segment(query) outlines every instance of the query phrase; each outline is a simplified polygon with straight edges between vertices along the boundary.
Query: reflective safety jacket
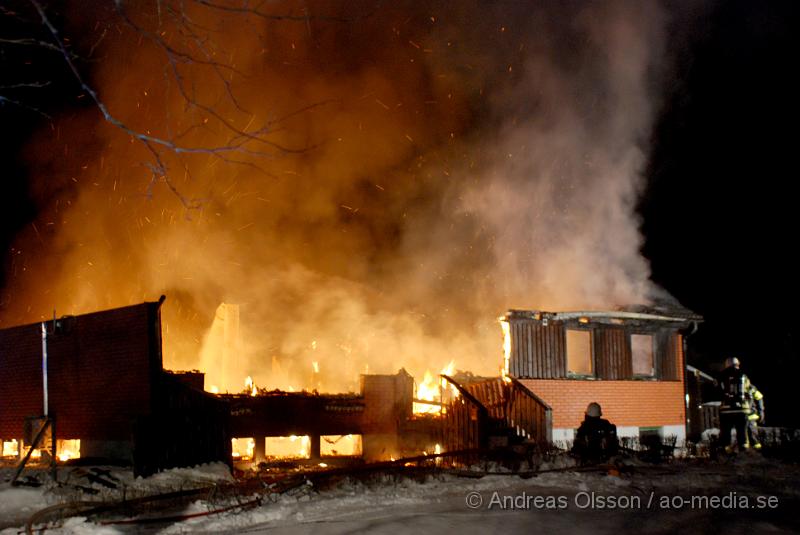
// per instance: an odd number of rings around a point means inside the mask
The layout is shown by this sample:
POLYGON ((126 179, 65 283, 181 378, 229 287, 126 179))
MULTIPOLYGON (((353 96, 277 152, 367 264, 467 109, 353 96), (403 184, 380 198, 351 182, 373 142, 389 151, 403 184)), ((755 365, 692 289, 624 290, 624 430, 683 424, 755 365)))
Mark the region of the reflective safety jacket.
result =
POLYGON ((763 395, 748 379, 749 387, 747 391, 747 396, 749 400, 750 410, 748 417, 749 420, 763 423, 764 417, 764 406, 763 395))

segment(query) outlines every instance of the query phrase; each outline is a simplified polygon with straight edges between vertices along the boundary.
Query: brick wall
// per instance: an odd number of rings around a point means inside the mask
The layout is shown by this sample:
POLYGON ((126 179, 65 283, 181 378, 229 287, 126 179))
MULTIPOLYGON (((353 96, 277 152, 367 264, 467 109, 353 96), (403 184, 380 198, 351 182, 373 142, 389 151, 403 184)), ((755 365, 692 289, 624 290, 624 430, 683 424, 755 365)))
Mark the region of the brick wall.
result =
POLYGON ((23 437, 23 421, 26 416, 42 415, 43 409, 42 358, 41 328, 39 324, 32 326, 17 327, 0 330, 0 438, 7 439, 23 437))
MULTIPOLYGON (((48 322, 48 376, 50 413, 56 417, 57 431, 60 437, 103 440, 131 440, 134 419, 151 412, 153 385, 161 371, 160 337, 157 326, 158 314, 156 302, 78 316, 61 321, 61 327, 53 332, 53 321, 48 322)), ((22 424, 25 417, 42 414, 43 408, 41 323, 0 330, 0 437, 6 438, 22 436, 22 424)))
POLYGON ((75 317, 75 324, 62 335, 53 335, 49 342, 51 410, 57 419, 58 433, 63 437, 123 440, 131 438, 132 425, 135 418, 150 413, 153 385, 157 378, 153 373, 161 370, 160 355, 150 355, 151 337, 149 306, 145 304, 75 317))
POLYGON ((590 402, 596 402, 601 405, 604 417, 618 426, 646 426, 683 425, 685 421, 684 402, 684 387, 682 381, 583 380, 569 379, 540 380, 535 379, 519 379, 523 384, 552 407, 553 411, 552 425, 554 429, 563 428, 577 428, 583 419, 585 409, 590 402))

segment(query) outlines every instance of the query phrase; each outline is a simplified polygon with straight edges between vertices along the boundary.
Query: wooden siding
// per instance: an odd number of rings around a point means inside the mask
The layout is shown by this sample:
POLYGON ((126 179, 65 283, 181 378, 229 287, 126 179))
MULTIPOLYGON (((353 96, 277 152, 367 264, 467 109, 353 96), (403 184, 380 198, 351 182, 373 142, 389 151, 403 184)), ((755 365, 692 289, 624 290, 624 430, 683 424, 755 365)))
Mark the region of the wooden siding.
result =
POLYGON ((566 377, 566 336, 562 322, 553 322, 547 325, 534 321, 510 320, 511 342, 510 375, 517 377, 552 378, 566 377))
POLYGON ((612 380, 632 378, 632 360, 629 335, 625 329, 617 327, 594 328, 593 335, 593 342, 595 362, 595 377, 612 380))
POLYGON ((455 451, 487 448, 486 433, 489 422, 489 414, 487 410, 470 392, 450 378, 441 376, 458 389, 460 394, 444 407, 441 421, 442 425, 442 444, 444 451, 455 451))
POLYGON ((676 380, 680 379, 679 372, 679 363, 682 362, 682 337, 678 334, 672 331, 664 329, 658 333, 657 338, 658 339, 656 356, 657 364, 657 374, 660 379, 667 380, 676 380))
POLYGON ((550 442, 552 437, 551 416, 551 408, 516 379, 506 383, 501 377, 475 383, 470 384, 465 387, 487 410, 490 418, 501 421, 517 435, 527 440, 538 442, 550 442))
POLYGON ((674 328, 635 328, 604 324, 582 324, 570 322, 551 321, 546 325, 540 321, 525 319, 510 319, 511 353, 509 363, 509 375, 516 378, 545 379, 567 378, 567 354, 566 341, 568 329, 590 331, 592 336, 593 372, 595 378, 607 380, 625 380, 634 378, 631 347, 631 334, 646 334, 654 336, 654 379, 672 381, 681 379, 682 338, 674 328))
POLYGON ((552 408, 521 383, 514 379, 510 389, 510 397, 506 413, 506 423, 514 429, 518 435, 524 436, 528 439, 540 443, 552 443, 552 408))
POLYGON ((500 378, 497 378, 470 384, 464 386, 487 410, 490 417, 501 419, 505 417, 505 411, 508 398, 508 390, 504 381, 500 378))

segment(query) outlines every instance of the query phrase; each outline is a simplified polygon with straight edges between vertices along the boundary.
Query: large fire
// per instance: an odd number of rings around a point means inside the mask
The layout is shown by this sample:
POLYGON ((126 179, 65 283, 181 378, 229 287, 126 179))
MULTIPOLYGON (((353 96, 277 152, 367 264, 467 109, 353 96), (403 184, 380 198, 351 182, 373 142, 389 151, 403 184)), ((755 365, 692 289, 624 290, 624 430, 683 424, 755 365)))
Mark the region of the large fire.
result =
MULTIPOLYGON (((422 381, 416 385, 415 401, 413 404, 413 412, 416 414, 440 414, 442 410, 442 394, 443 388, 447 388, 446 381, 438 376, 434 377, 430 370, 426 370, 423 377, 422 381)), ((450 363, 441 370, 439 375, 452 375, 455 369, 455 363, 451 359, 450 363)), ((453 388, 454 395, 458 396, 458 391, 453 388)))
MULTIPOLYGON (((160 2, 125 3, 140 32, 107 14, 69 39, 76 53, 97 49, 97 60, 81 65, 109 113, 131 128, 197 150, 169 151, 166 144, 146 145, 104 120, 96 106, 58 115, 31 143, 28 153, 31 201, 36 210, 6 257, 10 267, 0 303, 2 325, 40 321, 42 313, 76 314, 170 296, 162 311, 165 367, 205 371, 210 392, 242 392, 259 394, 255 383, 285 390, 356 391, 360 372, 393 373, 402 366, 417 377, 414 413, 440 414, 444 387, 432 368, 455 354, 460 366, 477 374, 496 374, 496 313, 517 302, 557 309, 647 301, 649 267, 641 255, 634 198, 642 176, 641 141, 651 122, 649 75, 661 49, 658 15, 637 3, 540 3, 487 11, 480 3, 404 2, 365 12, 360 2, 276 3, 277 13, 309 12, 304 24, 214 8, 211 2, 188 2, 186 18, 161 18, 160 2), (560 53, 563 42, 575 44, 569 55, 560 53)), ((509 331, 504 323, 504 376, 508 376, 509 331)), ((254 454, 250 441, 236 446, 240 458, 254 454)))
POLYGON ((267 458, 279 460, 286 459, 306 459, 310 457, 311 447, 311 440, 309 436, 300 436, 292 435, 287 437, 267 437, 265 440, 265 453, 267 458))
MULTIPOLYGON (((56 459, 61 462, 64 462, 81 457, 81 439, 57 439, 56 444, 56 459)), ((15 438, 14 440, 2 442, 2 458, 18 458, 20 455, 20 444, 15 438)), ((42 458, 42 449, 38 448, 31 453, 31 459, 37 460, 42 458)), ((23 446, 21 455, 25 455, 31 447, 23 446)))
MULTIPOLYGON (((273 460, 296 459, 309 459, 311 450, 311 440, 309 436, 300 436, 292 435, 283 437, 266 437, 257 440, 263 440, 264 454, 265 459, 273 460)), ((255 461, 256 447, 256 439, 251 437, 232 438, 232 458, 237 461, 255 461)), ((322 437, 334 440, 338 443, 339 439, 344 439, 341 443, 341 449, 350 448, 346 451, 359 451, 353 455, 360 454, 360 435, 348 435, 344 437, 322 437)))

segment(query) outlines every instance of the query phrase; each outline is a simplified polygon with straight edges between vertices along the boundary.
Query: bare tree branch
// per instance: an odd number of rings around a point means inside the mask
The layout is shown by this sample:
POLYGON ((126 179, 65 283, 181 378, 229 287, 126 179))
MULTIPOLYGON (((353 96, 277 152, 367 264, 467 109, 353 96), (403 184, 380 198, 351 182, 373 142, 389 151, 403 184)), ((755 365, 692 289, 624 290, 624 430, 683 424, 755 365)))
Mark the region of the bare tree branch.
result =
POLYGON ((42 88, 46 87, 50 85, 49 80, 44 82, 34 82, 20 83, 9 85, 0 86, 0 90, 19 89, 42 88))
MULTIPOLYGON (((107 123, 120 130, 145 147, 153 160, 146 165, 152 175, 147 190, 149 196, 158 182, 163 181, 188 210, 201 207, 200 201, 185 197, 171 180, 165 157, 168 152, 177 156, 206 154, 230 164, 246 166, 272 177, 250 159, 271 158, 281 154, 301 154, 317 146, 291 147, 275 141, 275 133, 280 131, 279 125, 298 115, 333 102, 328 100, 310 104, 252 127, 255 117, 236 96, 233 83, 235 77, 247 77, 232 63, 216 59, 227 54, 211 36, 215 30, 203 27, 192 18, 184 0, 171 1, 157 0, 152 21, 137 22, 126 10, 122 0, 111 0, 112 8, 124 25, 155 47, 164 57, 165 91, 180 95, 192 113, 192 124, 180 125, 182 118, 172 122, 167 107, 164 136, 155 130, 137 128, 112 110, 78 67, 78 62, 86 60, 74 51, 68 39, 62 36, 48 13, 43 0, 21 0, 33 9, 21 8, 25 16, 0 5, 0 14, 42 27, 44 32, 0 38, 0 45, 37 48, 58 53, 69 74, 83 93, 89 97, 107 123), (233 116, 217 103, 205 103, 193 84, 197 73, 190 77, 185 69, 207 69, 234 110, 233 116), (225 141, 218 145, 191 142, 193 133, 202 130, 214 131, 225 132, 225 141), (173 122, 180 129, 173 133, 173 122)), ((190 4, 206 9, 242 16, 252 16, 274 21, 302 22, 310 27, 310 21, 353 22, 348 18, 294 13, 277 14, 266 11, 267 2, 229 4, 213 0, 190 0, 190 4)), ((48 87, 49 82, 18 82, 0 87, 0 92, 48 87)), ((10 104, 31 110, 49 119, 49 115, 15 97, 0 95, 0 104, 10 104)), ((89 59, 106 36, 110 27, 104 29, 88 50, 89 59)))
POLYGON ((261 11, 261 7, 267 2, 260 2, 256 7, 249 7, 245 6, 241 7, 230 6, 221 4, 207 0, 195 0, 196 3, 211 8, 231 13, 244 14, 251 14, 265 19, 277 21, 289 21, 306 23, 310 20, 316 20, 330 22, 352 22, 352 19, 329 16, 293 15, 289 14, 272 14, 261 11))
POLYGON ((0 95, 0 106, 1 106, 7 103, 23 109, 26 109, 33 112, 38 114, 47 119, 52 119, 52 117, 38 108, 31 106, 17 100, 13 99, 0 95))
MULTIPOLYGON (((61 53, 63 53, 62 49, 58 46, 52 43, 32 38, 20 38, 16 39, 0 38, 0 44, 31 47, 31 46, 49 50, 61 53)), ((77 55, 67 52, 72 59, 79 59, 77 55)))
MULTIPOLYGON (((93 88, 86 82, 77 68, 59 35, 57 30, 47 16, 42 6, 38 0, 29 0, 41 17, 43 23, 48 29, 62 54, 67 65, 84 92, 90 96, 103 115, 105 120, 138 140, 147 143, 149 147, 162 146, 177 154, 188 153, 205 153, 214 154, 242 150, 245 141, 253 141, 262 143, 285 152, 302 153, 306 148, 289 148, 260 137, 265 131, 261 128, 254 133, 242 131, 238 129, 211 107, 199 103, 187 94, 181 82, 182 78, 177 68, 176 55, 169 47, 164 46, 162 39, 153 39, 167 54, 179 87, 180 92, 190 105, 204 111, 215 118, 241 140, 235 143, 222 146, 204 146, 200 147, 184 146, 177 144, 170 140, 137 131, 129 126, 112 114, 93 88)), ((152 38, 151 34, 131 23, 132 27, 139 30, 147 37, 152 38)), ((131 21, 125 17, 126 23, 131 21)))

